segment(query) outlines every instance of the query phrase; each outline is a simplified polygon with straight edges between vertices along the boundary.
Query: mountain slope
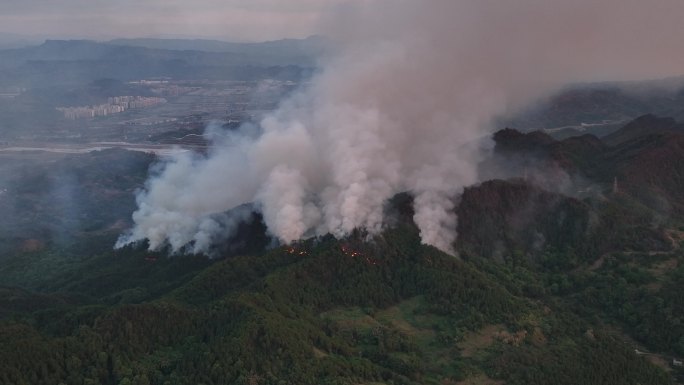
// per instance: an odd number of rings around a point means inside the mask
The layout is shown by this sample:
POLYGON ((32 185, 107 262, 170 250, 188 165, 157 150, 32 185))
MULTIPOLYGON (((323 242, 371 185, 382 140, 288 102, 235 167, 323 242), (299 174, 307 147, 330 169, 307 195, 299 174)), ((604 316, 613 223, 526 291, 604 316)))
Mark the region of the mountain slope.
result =
POLYGON ((354 239, 298 244, 293 251, 283 247, 259 257, 245 257, 218 262, 191 281, 161 299, 138 305, 120 305, 110 308, 74 310, 37 317, 32 326, 22 321, 5 321, 0 329, 2 377, 5 383, 103 383, 328 384, 376 383, 433 384, 480 378, 506 379, 508 384, 577 384, 633 383, 668 384, 668 375, 632 353, 610 330, 593 330, 591 339, 585 335, 591 326, 552 305, 524 296, 519 287, 532 284, 533 279, 521 281, 502 269, 486 273, 472 263, 460 261, 420 245, 415 229, 407 228, 388 232, 373 245, 354 239), (578 350, 566 350, 568 343, 576 346, 578 350), (56 319, 73 320, 54 325, 56 319), (476 333, 487 335, 480 343, 476 333))
MULTIPOLYGON (((205 256, 170 256, 146 251, 144 246, 110 250, 118 230, 88 226, 101 217, 83 218, 74 244, 43 243, 42 248, 6 251, 0 271, 0 384, 365 384, 673 384, 684 380, 684 372, 668 363, 684 355, 684 253, 684 222, 677 208, 681 203, 680 166, 684 152, 680 133, 646 133, 612 147, 590 135, 558 141, 544 134, 505 130, 496 135, 495 162, 513 165, 496 178, 467 188, 458 202, 458 258, 421 244, 409 194, 399 194, 387 204, 392 227, 371 239, 361 230, 342 240, 327 236, 287 246, 268 245, 262 220, 256 213, 238 235, 249 247, 237 252, 229 242, 210 259, 205 256), (650 198, 658 191, 670 204, 669 216, 650 198)), ((60 171, 71 170, 71 197, 108 194, 117 205, 132 205, 132 187, 142 184, 150 160, 147 155, 110 151, 63 158, 17 177, 27 204, 14 207, 31 214, 36 225, 58 219, 51 211, 54 194, 36 195, 60 171)), ((107 224, 127 210, 102 211, 101 219, 107 224)))

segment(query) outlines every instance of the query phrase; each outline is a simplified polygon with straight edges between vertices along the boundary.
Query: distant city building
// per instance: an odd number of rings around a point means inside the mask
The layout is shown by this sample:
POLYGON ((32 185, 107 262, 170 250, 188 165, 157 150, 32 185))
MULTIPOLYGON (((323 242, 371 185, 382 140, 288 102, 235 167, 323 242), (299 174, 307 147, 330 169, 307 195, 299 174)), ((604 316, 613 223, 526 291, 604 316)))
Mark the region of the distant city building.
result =
POLYGON ((65 118, 72 120, 91 118, 111 115, 123 112, 129 109, 134 109, 147 108, 168 102, 165 98, 155 97, 129 96, 108 97, 108 103, 100 105, 76 107, 60 107, 56 109, 63 113, 65 118))

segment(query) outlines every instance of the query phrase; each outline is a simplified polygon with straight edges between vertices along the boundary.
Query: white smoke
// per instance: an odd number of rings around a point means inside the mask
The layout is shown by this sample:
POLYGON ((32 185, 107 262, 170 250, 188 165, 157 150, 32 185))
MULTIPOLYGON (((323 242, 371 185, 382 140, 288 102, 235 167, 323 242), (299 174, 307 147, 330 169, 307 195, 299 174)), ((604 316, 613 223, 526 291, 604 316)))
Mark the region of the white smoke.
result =
POLYGON ((455 234, 454 197, 466 186, 477 181, 476 165, 481 153, 475 141, 491 130, 492 119, 527 104, 569 81, 626 80, 677 74, 684 66, 684 52, 681 48, 684 26, 678 19, 684 14, 683 0, 575 0, 506 0, 377 0, 358 2, 330 16, 322 31, 339 42, 340 52, 313 81, 312 86, 283 104, 281 108, 262 122, 260 135, 236 135, 215 145, 207 158, 183 154, 171 159, 138 196, 139 209, 134 215, 135 227, 118 241, 118 246, 147 239, 152 250, 168 245, 174 250, 206 251, 223 228, 214 216, 246 202, 257 201, 269 231, 283 242, 328 233, 340 237, 359 227, 374 235, 383 229, 383 204, 397 192, 408 191, 414 194, 415 217, 423 242, 452 253, 455 234))
POLYGON ((261 202, 270 202, 262 207, 264 221, 269 224, 269 228, 272 233, 277 234, 281 241, 288 243, 301 239, 318 223, 321 217, 320 211, 316 205, 307 201, 308 182, 302 175, 299 170, 293 169, 286 166, 277 166, 269 176, 261 191, 257 196, 257 200, 261 202))

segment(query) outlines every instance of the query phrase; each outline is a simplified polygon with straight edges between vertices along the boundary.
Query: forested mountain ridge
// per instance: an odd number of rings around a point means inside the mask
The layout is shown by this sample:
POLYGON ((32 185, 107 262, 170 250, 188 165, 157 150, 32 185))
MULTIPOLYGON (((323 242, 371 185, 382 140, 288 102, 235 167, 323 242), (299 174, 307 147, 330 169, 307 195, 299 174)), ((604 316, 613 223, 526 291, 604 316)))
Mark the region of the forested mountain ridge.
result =
MULTIPOLYGON (((420 244, 409 194, 399 194, 388 205, 392 226, 369 242, 363 231, 341 240, 325 237, 285 246, 264 247, 265 231, 257 214, 241 236, 250 237, 252 248, 235 256, 228 247, 211 260, 203 256, 175 256, 146 252, 144 246, 114 251, 109 249, 122 225, 113 226, 133 203, 132 187, 141 183, 152 159, 147 156, 108 151, 67 158, 43 169, 47 175, 72 161, 75 168, 72 188, 87 196, 117 189, 116 174, 131 175, 118 185, 129 194, 108 193, 114 208, 98 215, 99 226, 86 226, 92 218, 82 218, 66 238, 36 237, 38 248, 22 241, 6 249, 0 269, 0 384, 625 384, 671 384, 682 381, 682 370, 671 363, 684 355, 684 255, 680 246, 684 239, 682 161, 684 150, 680 133, 650 129, 616 145, 588 135, 559 141, 540 133, 523 134, 510 129, 496 133, 494 157, 483 164, 483 175, 490 171, 492 179, 466 189, 458 202, 458 258, 420 244), (105 243, 109 247, 89 248, 86 242, 105 243)), ((33 196, 29 206, 42 208, 35 217, 38 224, 57 220, 41 196, 33 196)), ((46 177, 38 171, 26 175, 23 194, 43 186, 46 177)))

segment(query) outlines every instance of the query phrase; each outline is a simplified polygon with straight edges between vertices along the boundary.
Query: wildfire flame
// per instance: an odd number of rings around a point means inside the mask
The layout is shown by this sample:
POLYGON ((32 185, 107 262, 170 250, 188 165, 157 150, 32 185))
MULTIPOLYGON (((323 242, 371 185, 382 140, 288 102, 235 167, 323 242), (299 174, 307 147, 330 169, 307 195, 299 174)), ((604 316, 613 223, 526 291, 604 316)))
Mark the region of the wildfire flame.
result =
POLYGON ((347 256, 353 258, 361 257, 367 264, 372 265, 379 265, 378 261, 375 260, 365 255, 358 251, 350 249, 350 248, 345 245, 341 245, 341 251, 347 256))
POLYGON ((296 247, 289 247, 284 251, 287 252, 287 253, 292 255, 296 255, 303 256, 308 255, 308 252, 304 250, 295 248, 296 247))

